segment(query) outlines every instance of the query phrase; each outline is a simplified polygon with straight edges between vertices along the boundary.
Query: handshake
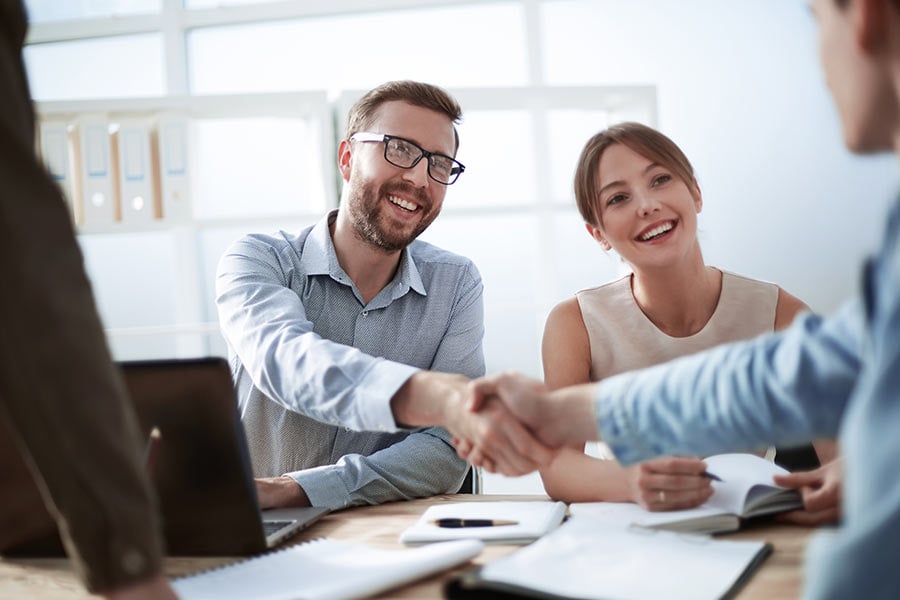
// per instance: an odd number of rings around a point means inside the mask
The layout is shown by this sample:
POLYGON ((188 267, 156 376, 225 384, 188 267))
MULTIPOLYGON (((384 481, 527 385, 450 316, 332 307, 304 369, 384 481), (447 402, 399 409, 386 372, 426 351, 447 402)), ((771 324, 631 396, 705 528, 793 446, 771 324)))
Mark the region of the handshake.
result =
POLYGON ((407 426, 440 425, 451 433, 459 456, 476 466, 509 476, 523 475, 548 465, 555 458, 557 449, 568 446, 581 448, 586 441, 599 439, 593 404, 593 384, 575 386, 550 392, 542 383, 514 372, 507 372, 473 380, 457 375, 422 371, 411 377, 392 399, 392 408, 397 423, 407 426))

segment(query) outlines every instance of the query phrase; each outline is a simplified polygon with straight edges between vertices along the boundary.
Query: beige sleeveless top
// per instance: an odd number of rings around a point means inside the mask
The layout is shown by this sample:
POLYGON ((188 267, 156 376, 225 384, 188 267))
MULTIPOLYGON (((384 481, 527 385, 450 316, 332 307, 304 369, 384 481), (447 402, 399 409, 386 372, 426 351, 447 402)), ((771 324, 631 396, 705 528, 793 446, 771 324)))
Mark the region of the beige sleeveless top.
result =
POLYGON ((645 316, 634 299, 631 288, 631 275, 601 286, 580 291, 576 295, 589 338, 592 364, 590 377, 594 381, 626 371, 647 367, 679 357, 701 351, 723 343, 751 338, 774 330, 775 316, 779 286, 723 271, 722 284, 718 305, 708 323, 696 334, 686 337, 672 337, 661 331, 645 316))

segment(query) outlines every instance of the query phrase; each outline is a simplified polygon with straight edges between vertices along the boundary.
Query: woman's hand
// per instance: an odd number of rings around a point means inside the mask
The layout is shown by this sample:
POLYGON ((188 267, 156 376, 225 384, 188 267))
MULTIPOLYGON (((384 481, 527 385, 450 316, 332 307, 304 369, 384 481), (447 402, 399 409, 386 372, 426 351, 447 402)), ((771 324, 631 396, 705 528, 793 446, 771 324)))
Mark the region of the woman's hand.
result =
POLYGON ((662 457, 647 461, 627 469, 633 501, 650 511, 663 511, 693 508, 706 502, 714 491, 709 478, 704 475, 706 465, 701 459, 684 457, 662 457))

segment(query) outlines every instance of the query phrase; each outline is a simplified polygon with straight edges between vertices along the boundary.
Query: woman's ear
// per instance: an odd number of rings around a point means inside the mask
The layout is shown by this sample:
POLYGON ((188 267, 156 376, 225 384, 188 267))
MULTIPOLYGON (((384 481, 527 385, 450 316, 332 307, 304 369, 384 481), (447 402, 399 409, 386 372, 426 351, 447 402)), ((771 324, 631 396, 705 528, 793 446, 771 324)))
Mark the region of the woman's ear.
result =
POLYGON ((593 238, 598 242, 605 251, 611 250, 611 246, 605 238, 601 230, 597 227, 589 223, 585 223, 586 229, 591 236, 593 238))
POLYGON ((694 198, 695 209, 698 214, 702 211, 703 202, 702 195, 699 185, 695 179, 693 185, 692 195, 694 198))
POLYGON ((352 154, 350 141, 345 139, 340 142, 338 153, 338 165, 343 181, 349 181, 351 172, 352 154))

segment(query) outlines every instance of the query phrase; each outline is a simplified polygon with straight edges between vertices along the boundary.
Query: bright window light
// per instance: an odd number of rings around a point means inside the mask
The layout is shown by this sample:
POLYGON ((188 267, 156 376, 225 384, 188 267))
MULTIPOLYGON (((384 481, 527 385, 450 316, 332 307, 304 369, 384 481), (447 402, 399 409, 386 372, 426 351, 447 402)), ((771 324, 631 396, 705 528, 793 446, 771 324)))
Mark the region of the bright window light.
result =
POLYGON ((537 199, 534 181, 535 166, 534 153, 533 128, 529 114, 525 111, 511 110, 467 111, 464 106, 463 121, 459 127, 460 137, 460 146, 457 157, 466 166, 466 170, 448 191, 444 207, 449 210, 465 207, 476 207, 533 204, 537 199))
POLYGON ((324 212, 326 208, 325 180, 322 168, 323 157, 319 144, 320 136, 316 127, 301 119, 275 118, 243 118, 239 119, 201 119, 194 123, 194 179, 192 183, 195 215, 200 218, 220 218, 242 216, 265 216, 324 212))
POLYGON ((25 0, 26 9, 31 23, 99 18, 152 13, 159 13, 161 0, 29 0, 25 0))
POLYGON ((158 96, 164 94, 163 55, 160 34, 142 34, 29 45, 23 51, 33 98, 37 100, 61 100, 158 96))
POLYGON ((276 91, 366 89, 389 80, 412 79, 436 83, 444 87, 521 85, 527 82, 527 55, 522 7, 517 4, 492 4, 371 13, 198 29, 188 35, 191 92, 198 94, 276 91), (483 44, 467 44, 465 39, 480 40, 492 39, 491 52, 485 52, 483 44))

